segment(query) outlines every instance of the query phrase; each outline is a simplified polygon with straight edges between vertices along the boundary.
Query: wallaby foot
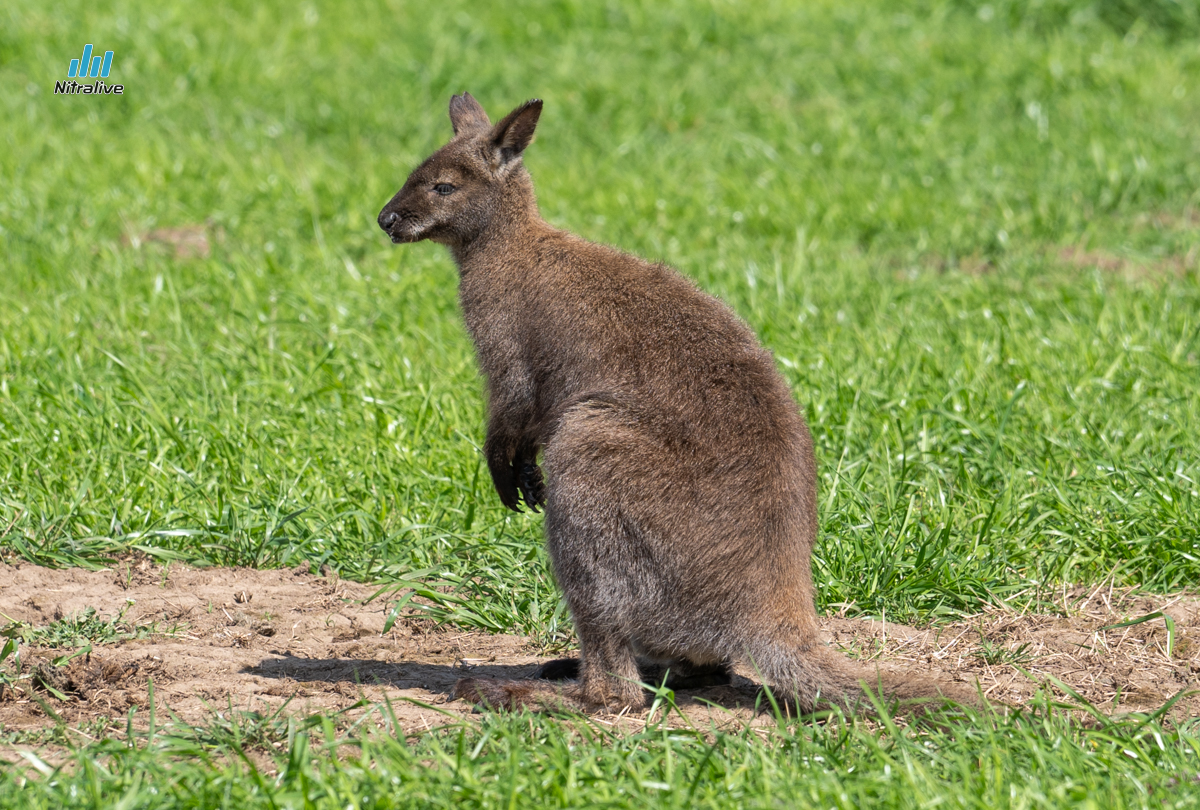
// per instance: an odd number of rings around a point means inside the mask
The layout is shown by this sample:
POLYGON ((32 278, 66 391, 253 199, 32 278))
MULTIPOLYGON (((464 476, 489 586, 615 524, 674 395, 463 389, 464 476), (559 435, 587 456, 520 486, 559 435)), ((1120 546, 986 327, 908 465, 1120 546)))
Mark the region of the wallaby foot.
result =
POLYGON ((577 659, 563 659, 559 667, 551 667, 551 673, 565 675, 573 670, 579 681, 555 684, 542 680, 504 681, 480 678, 461 679, 455 686, 455 696, 494 709, 574 709, 583 711, 641 709, 646 703, 634 654, 628 642, 578 621, 578 629, 584 652, 582 663, 577 659))
MULTIPOLYGON (((702 666, 679 660, 666 665, 638 662, 640 682, 650 685, 660 685, 666 676, 665 687, 672 689, 696 689, 728 685, 733 681, 727 664, 706 665, 702 666)), ((552 681, 578 680, 580 663, 579 658, 563 658, 546 662, 532 676, 537 679, 552 681)))
POLYGON ((647 701, 638 683, 627 683, 609 677, 598 682, 571 682, 555 684, 542 680, 500 680, 488 678, 463 678, 455 684, 454 697, 475 703, 482 708, 496 710, 567 711, 592 712, 601 710, 618 711, 643 708, 647 701))
POLYGON ((454 697, 474 703, 481 708, 502 711, 513 711, 523 709, 534 711, 585 711, 589 708, 581 698, 581 690, 578 684, 552 686, 542 681, 520 680, 500 680, 489 678, 463 678, 455 684, 454 697))

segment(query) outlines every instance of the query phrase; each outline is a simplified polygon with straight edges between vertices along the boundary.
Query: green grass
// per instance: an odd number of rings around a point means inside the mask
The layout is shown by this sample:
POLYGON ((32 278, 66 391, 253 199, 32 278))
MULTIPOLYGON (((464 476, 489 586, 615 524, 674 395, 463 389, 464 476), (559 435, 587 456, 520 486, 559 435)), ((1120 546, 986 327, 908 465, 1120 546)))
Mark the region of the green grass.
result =
POLYGON ((104 618, 95 608, 89 607, 79 612, 62 617, 44 626, 35 626, 19 621, 10 621, 0 628, 0 636, 21 641, 29 645, 54 648, 67 648, 87 646, 93 644, 110 644, 132 639, 144 638, 159 631, 157 623, 137 624, 123 620, 125 614, 134 603, 128 599, 125 606, 114 616, 104 618))
POLYGON ((1197 389, 1200 322, 1194 261, 1197 236, 1196 48, 1141 24, 1135 37, 1088 18, 1047 31, 949 6, 756 8, 676 4, 608 8, 551 4, 517 15, 447 4, 413 27, 397 9, 367 6, 349 17, 313 6, 194 15, 124 6, 105 13, 10 5, 1 45, 6 147, 0 165, 12 191, 0 203, 4 264, 0 299, 0 551, 48 565, 96 565, 129 548, 206 564, 273 566, 313 560, 357 578, 444 578, 506 600, 480 625, 541 632, 558 607, 539 544, 539 519, 504 514, 481 465, 482 405, 473 359, 455 308, 453 264, 437 245, 394 248, 373 225, 374 215, 416 161, 445 138, 448 93, 468 86, 497 113, 534 92, 548 99, 539 141, 528 157, 547 216, 586 235, 669 260, 731 303, 776 354, 817 436, 822 476, 821 602, 916 621, 1116 574, 1117 581, 1167 591, 1197 581, 1197 389), (49 93, 83 26, 115 51, 123 98, 56 97, 49 93), (126 247, 122 235, 211 221, 213 256, 179 261, 160 246, 126 247), (1079 244, 1146 269, 1142 282, 1063 262, 1061 248, 1079 244), (982 276, 958 271, 960 262, 990 266, 982 276))
POLYGON ((162 808, 221 807, 401 808, 580 807, 918 807, 934 796, 947 806, 975 808, 1042 807, 1193 807, 1200 803, 1195 764, 1200 745, 1194 726, 1165 730, 1154 717, 1083 724, 1046 700, 1015 717, 950 720, 935 726, 910 728, 836 720, 812 724, 786 723, 736 734, 695 727, 671 728, 661 710, 643 731, 618 732, 585 720, 553 720, 526 715, 485 717, 478 726, 454 725, 410 739, 395 735, 387 706, 353 724, 338 716, 290 717, 231 711, 200 727, 174 725, 110 738, 65 755, 65 762, 53 767, 34 755, 19 769, 0 770, 0 804, 33 808, 83 807, 162 808))
MULTIPOLYGON (((373 219, 413 165, 448 137, 448 95, 468 89, 496 116, 534 94, 547 102, 528 160, 546 217, 583 235, 669 262, 730 303, 774 353, 815 433, 821 473, 821 544, 815 560, 820 606, 922 623, 1002 602, 1033 608, 1068 583, 1116 582, 1166 592, 1200 583, 1200 217, 1200 31, 1195 0, 894 3, 534 2, 519 9, 475 3, 226 4, 210 10, 118 0, 107 4, 11 2, 0 11, 0 555, 41 564, 99 566, 130 549, 198 564, 271 566, 327 562, 347 577, 422 585, 438 618, 562 642, 567 625, 540 547, 540 518, 505 513, 480 462, 482 391, 456 308, 453 264, 437 245, 392 247, 373 219), (54 97, 51 88, 86 41, 116 52, 111 80, 125 84, 123 97, 54 97), (128 246, 123 236, 208 222, 211 257, 178 259, 160 245, 128 246)), ((815 803, 852 805, 864 796, 944 796, 954 803, 1074 803, 1076 778, 1119 803, 1149 803, 1136 784, 1161 784, 1183 766, 1096 755, 1094 732, 1048 720, 1034 740, 973 727, 927 756, 886 730, 874 748, 856 736, 853 787, 815 803), (1049 756, 1043 794, 1009 794, 1001 771, 1049 756), (948 776, 970 759, 972 734, 983 735, 971 779, 948 776)), ((641 771, 682 757, 678 779, 696 778, 700 797, 734 773, 758 805, 778 790, 825 790, 847 771, 813 764, 811 747, 745 741, 713 753, 640 738, 587 747, 588 789, 676 801, 679 793, 638 788, 641 771)), ((114 792, 181 780, 264 796, 285 789, 232 761, 183 767, 151 745, 37 784, 114 792)), ((428 784, 505 785, 508 757, 540 757, 549 747, 515 742, 525 725, 497 720, 463 744, 482 753, 453 768, 432 749, 371 741, 398 779, 424 779, 412 763, 437 761, 428 784)), ((279 782, 290 792, 305 778, 366 785, 384 770, 324 760, 279 782)), ((549 766, 517 771, 530 797, 568 778, 549 766)), ((1162 737, 1169 752, 1193 745, 1188 729, 1162 737)), ((569 732, 538 724, 561 747, 569 732)))
MULTIPOLYGON (((125 606, 114 616, 105 618, 93 607, 61 617, 44 626, 35 626, 29 623, 10 619, 0 627, 0 693, 0 701, 19 694, 29 696, 29 690, 24 688, 30 684, 40 686, 62 701, 69 699, 43 676, 36 667, 32 669, 22 663, 21 645, 69 650, 63 654, 48 660, 48 665, 55 668, 65 666, 75 659, 90 654, 96 645, 115 644, 130 640, 143 639, 157 634, 174 635, 182 628, 178 623, 161 629, 157 622, 137 624, 123 620, 125 615, 134 602, 128 599, 125 606)), ((0 742, 4 742, 4 735, 0 734, 0 742)))

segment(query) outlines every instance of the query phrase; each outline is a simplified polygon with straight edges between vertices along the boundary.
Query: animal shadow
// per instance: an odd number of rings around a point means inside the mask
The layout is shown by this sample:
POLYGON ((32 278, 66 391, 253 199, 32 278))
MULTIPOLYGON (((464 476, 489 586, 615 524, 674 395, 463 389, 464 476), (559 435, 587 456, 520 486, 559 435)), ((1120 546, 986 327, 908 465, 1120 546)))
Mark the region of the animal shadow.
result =
MULTIPOLYGON (((325 684, 336 690, 366 686, 376 686, 394 689, 418 689, 452 700, 456 681, 466 677, 505 680, 543 679, 549 681, 561 681, 578 677, 578 659, 556 659, 551 661, 516 664, 491 663, 469 666, 418 661, 388 662, 339 657, 325 658, 308 658, 281 651, 278 655, 245 667, 242 671, 262 678, 325 684)), ((722 672, 704 671, 676 676, 661 667, 648 667, 641 671, 642 681, 648 685, 664 685, 673 691, 675 703, 681 707, 711 704, 730 710, 763 709, 770 710, 770 704, 763 696, 759 685, 743 677, 722 672)), ((654 694, 646 690, 647 706, 654 694)))

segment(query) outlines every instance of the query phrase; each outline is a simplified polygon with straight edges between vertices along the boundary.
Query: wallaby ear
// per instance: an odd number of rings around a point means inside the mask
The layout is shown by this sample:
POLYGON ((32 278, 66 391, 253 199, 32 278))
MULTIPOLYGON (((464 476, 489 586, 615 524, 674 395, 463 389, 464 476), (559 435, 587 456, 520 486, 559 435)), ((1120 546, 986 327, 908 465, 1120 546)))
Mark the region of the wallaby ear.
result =
POLYGON ((534 132, 542 110, 543 103, 541 99, 531 99, 513 110, 492 129, 491 142, 498 152, 501 165, 518 158, 525 149, 533 140, 534 132))
POLYGON ((491 122, 480 104, 469 94, 465 92, 461 95, 452 96, 449 106, 449 112, 454 134, 458 136, 460 132, 491 127, 491 122))

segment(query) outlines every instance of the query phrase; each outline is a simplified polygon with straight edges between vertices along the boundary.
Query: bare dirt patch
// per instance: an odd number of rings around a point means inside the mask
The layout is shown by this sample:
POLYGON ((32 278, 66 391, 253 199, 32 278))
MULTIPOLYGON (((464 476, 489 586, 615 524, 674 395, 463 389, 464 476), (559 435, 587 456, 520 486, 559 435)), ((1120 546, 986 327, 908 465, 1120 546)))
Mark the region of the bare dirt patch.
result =
MULTIPOLYGON (((357 711, 388 698, 405 732, 415 732, 471 715, 473 707, 450 698, 454 682, 465 674, 504 677, 528 677, 546 657, 527 639, 440 627, 418 618, 402 619, 385 635, 386 603, 365 601, 377 588, 299 570, 196 569, 175 565, 163 569, 144 560, 97 572, 0 565, 0 614, 38 628, 91 607, 110 617, 127 607, 123 623, 143 628, 140 638, 102 645, 60 668, 49 662, 66 651, 23 646, 23 669, 36 675, 0 696, 0 731, 43 729, 60 721, 75 727, 109 718, 122 725, 132 707, 142 723, 148 715, 151 683, 157 717, 201 723, 214 712, 241 710, 275 712, 357 711)), ((1200 597, 1149 597, 1100 589, 1063 593, 1058 615, 1024 615, 998 611, 925 630, 877 621, 834 617, 824 620, 829 638, 850 654, 885 668, 927 671, 946 681, 977 682, 989 698, 1018 706, 1056 678, 1105 711, 1153 710, 1180 691, 1195 688, 1200 674, 1200 597), (1158 612, 1166 616, 1119 628, 1112 626, 1158 612)), ((678 694, 680 704, 694 719, 723 726, 770 721, 754 712, 757 689, 750 672, 740 672, 733 685, 678 694)), ((1175 718, 1200 716, 1200 698, 1186 695, 1171 711, 1175 718)))
POLYGON ((1113 252, 1086 248, 1081 246, 1065 247, 1058 254, 1059 261, 1067 266, 1083 269, 1098 269, 1104 272, 1119 275, 1130 281, 1140 281, 1171 277, 1181 278, 1197 267, 1197 250, 1194 248, 1185 255, 1174 255, 1152 259, 1120 255, 1113 252))
POLYGON ((1148 595, 1106 587, 1065 590, 1051 614, 1024 614, 996 609, 961 621, 922 630, 874 621, 831 618, 826 625, 836 646, 888 665, 931 670, 953 680, 977 681, 988 699, 1016 706, 1027 703, 1041 687, 1065 698, 1070 696, 1063 685, 1097 708, 1113 714, 1157 709, 1182 691, 1185 695, 1173 705, 1170 718, 1200 717, 1200 598, 1190 594, 1148 595))
POLYGON ((1135 225, 1145 228, 1152 228, 1162 231, 1181 231, 1200 230, 1200 209, 1194 208, 1188 208, 1180 212, 1161 210, 1141 213, 1134 218, 1135 225))
MULTIPOLYGON (((245 710, 269 714, 288 702, 287 711, 302 713, 345 710, 362 700, 373 702, 392 697, 401 723, 417 728, 446 722, 442 716, 401 699, 443 704, 465 660, 500 668, 533 666, 537 660, 525 639, 440 628, 420 619, 397 622, 390 632, 382 635, 387 607, 383 600, 363 604, 378 588, 297 570, 159 568, 144 560, 105 571, 56 570, 27 565, 0 566, 0 612, 10 619, 41 627, 90 607, 111 618, 127 608, 122 622, 144 628, 142 638, 95 646, 90 654, 53 669, 49 661, 67 651, 24 645, 23 668, 34 671, 33 694, 26 688, 0 696, 0 726, 9 731, 53 725, 46 706, 70 725, 107 717, 122 722, 132 706, 146 717, 151 677, 157 715, 197 723, 214 711, 245 710), (61 701, 43 687, 49 686, 69 698, 61 701)), ((453 714, 469 714, 470 706, 451 704, 440 708, 453 714)))
POLYGON ((131 233, 123 235, 121 244, 137 249, 152 245, 162 246, 171 250, 174 257, 180 260, 196 258, 205 259, 211 255, 213 242, 222 243, 225 235, 222 227, 215 225, 211 220, 201 224, 189 224, 180 226, 158 228, 139 233, 131 233))

